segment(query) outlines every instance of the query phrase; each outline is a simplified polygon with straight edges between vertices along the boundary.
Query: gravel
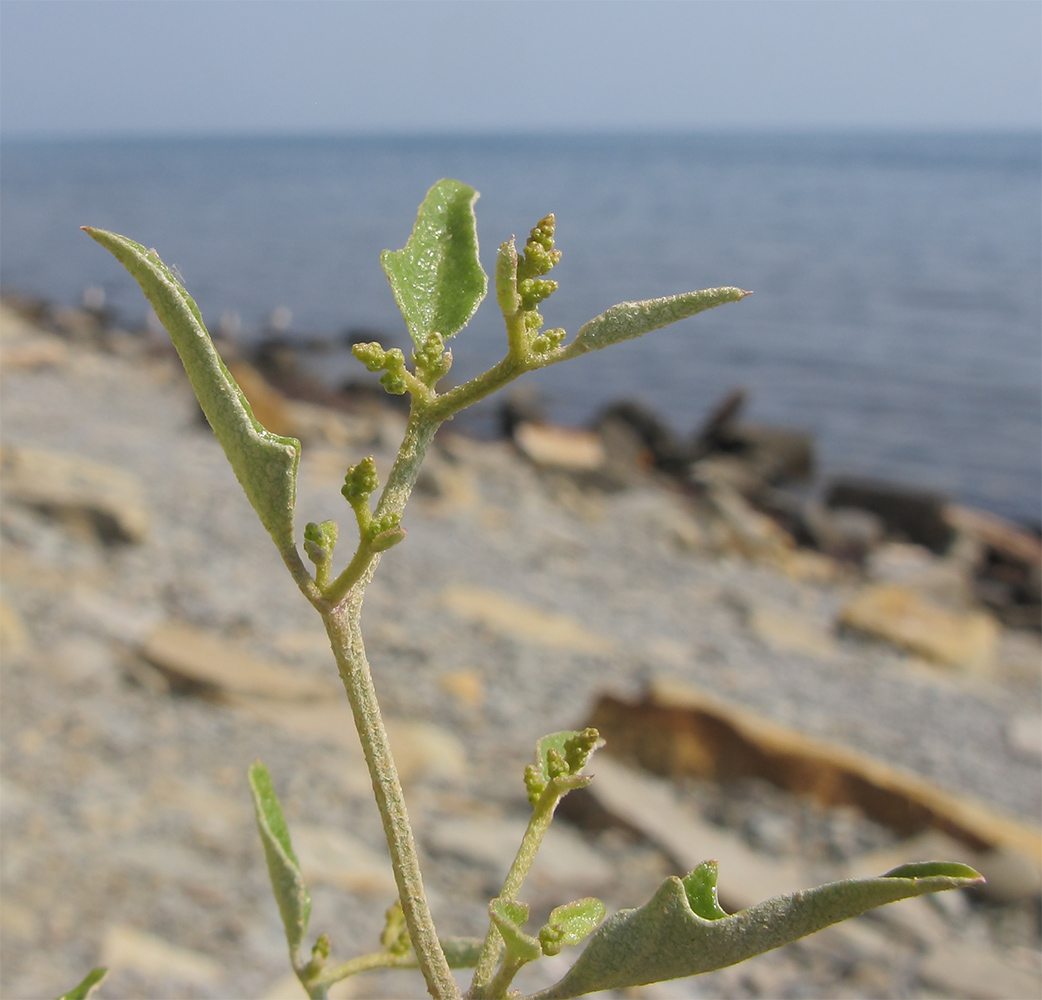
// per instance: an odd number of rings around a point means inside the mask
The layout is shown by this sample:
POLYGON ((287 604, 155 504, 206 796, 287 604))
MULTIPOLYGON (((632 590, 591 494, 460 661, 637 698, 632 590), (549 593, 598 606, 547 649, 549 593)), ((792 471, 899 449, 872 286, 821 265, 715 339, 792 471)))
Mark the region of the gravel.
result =
MULTIPOLYGON (((200 417, 181 371, 167 359, 117 358, 74 347, 63 366, 5 373, 2 399, 3 443, 75 453, 136 474, 144 486, 151 522, 146 544, 108 547, 28 507, 4 505, 4 598, 26 634, 17 654, 5 658, 2 712, 5 909, 2 996, 50 996, 72 985, 97 960, 107 926, 134 926, 221 962, 226 979, 192 984, 123 970, 105 984, 98 996, 264 996, 285 973, 284 946, 258 854, 243 776, 250 761, 260 755, 274 772, 291 820, 344 829, 379 849, 379 819, 336 753, 211 702, 171 692, 134 651, 152 626, 170 618, 212 630, 303 671, 331 672, 318 618, 296 591, 200 417)), ((601 692, 633 696, 657 672, 696 684, 812 734, 842 741, 1032 823, 1042 811, 1041 761, 1008 747, 1012 721, 1039 706, 1038 684, 1022 679, 992 682, 942 676, 884 646, 840 635, 829 659, 770 651, 747 626, 748 609, 762 605, 828 623, 853 583, 814 584, 709 548, 683 545, 675 525, 692 518, 682 498, 655 482, 614 493, 585 492, 569 480, 539 473, 502 445, 441 436, 432 471, 405 518, 408 540, 385 556, 363 610, 377 688, 390 715, 427 720, 457 734, 470 764, 454 783, 423 781, 410 791, 419 825, 467 810, 511 817, 524 808, 520 774, 539 735, 581 725, 601 692), (603 653, 527 642, 448 609, 443 595, 454 586, 482 590, 570 619, 611 646, 603 653), (470 705, 443 678, 462 669, 477 674, 484 702, 470 705)), ((730 792, 691 789, 692 800, 765 853, 854 853, 886 843, 888 834, 849 816, 827 821, 763 788, 743 786, 730 792)), ((385 472, 396 416, 357 422, 358 444, 348 453, 304 445, 297 524, 336 516, 347 548, 350 518, 338 491, 345 466, 372 449, 385 472)), ((806 996, 836 996, 837 963, 805 947, 748 972, 705 977, 683 995, 769 996, 790 980, 808 983, 806 996)), ((334 927, 338 955, 373 946, 386 904, 318 886, 312 927, 334 927)), ((481 884, 448 859, 430 878, 436 909, 457 908, 445 919, 448 932, 481 933, 481 884)), ((626 872, 624 893, 654 885, 666 869, 654 850, 604 836, 597 848, 626 872)), ((378 976, 369 989, 388 990, 418 989, 378 976)), ((1018 946, 1036 947, 1037 928, 1012 934, 1018 946)), ((883 989, 867 974, 861 996, 883 989)))

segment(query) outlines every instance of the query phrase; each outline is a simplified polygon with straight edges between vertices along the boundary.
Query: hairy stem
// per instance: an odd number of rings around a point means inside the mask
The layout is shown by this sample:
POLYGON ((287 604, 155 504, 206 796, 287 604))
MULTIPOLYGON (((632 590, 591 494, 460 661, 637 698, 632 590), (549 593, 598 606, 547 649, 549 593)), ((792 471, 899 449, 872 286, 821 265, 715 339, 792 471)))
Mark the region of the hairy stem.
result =
MULTIPOLYGON (((544 837, 552 822, 555 810, 561 798, 561 792, 551 783, 541 797, 536 805, 520 846, 499 894, 501 898, 517 899, 544 837)), ((494 922, 490 922, 476 968, 471 988, 467 996, 475 1000, 488 997, 495 997, 493 973, 502 950, 502 937, 494 922)))
MULTIPOLYGON (((361 590, 361 585, 340 605, 322 616, 350 703, 370 774, 375 796, 382 819, 403 911, 417 959, 431 995, 439 1000, 458 998, 460 994, 437 936, 425 894, 414 841, 402 790, 381 716, 360 631, 361 590)), ((375 562, 360 584, 367 583, 375 562)))
POLYGON ((323 971, 315 984, 326 988, 336 982, 360 973, 381 968, 415 968, 417 964, 415 956, 411 954, 399 955, 384 951, 360 956, 323 971))
POLYGON ((524 964, 522 961, 508 957, 492 981, 489 985, 487 992, 489 997, 505 997, 512 981, 524 964))

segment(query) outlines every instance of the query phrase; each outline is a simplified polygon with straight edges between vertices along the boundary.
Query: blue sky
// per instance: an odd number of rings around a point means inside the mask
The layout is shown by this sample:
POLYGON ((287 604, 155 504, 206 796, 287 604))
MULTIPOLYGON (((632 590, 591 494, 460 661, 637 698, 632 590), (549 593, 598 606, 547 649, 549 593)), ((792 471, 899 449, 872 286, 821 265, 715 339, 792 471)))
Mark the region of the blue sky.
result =
POLYGON ((1042 115, 1042 5, 1032 0, 928 0, 866 0, 862 2, 589 0, 449 0, 334 2, 258 0, 4 0, 0 5, 0 124, 5 134, 251 133, 824 128, 976 129, 1039 128, 1042 115))

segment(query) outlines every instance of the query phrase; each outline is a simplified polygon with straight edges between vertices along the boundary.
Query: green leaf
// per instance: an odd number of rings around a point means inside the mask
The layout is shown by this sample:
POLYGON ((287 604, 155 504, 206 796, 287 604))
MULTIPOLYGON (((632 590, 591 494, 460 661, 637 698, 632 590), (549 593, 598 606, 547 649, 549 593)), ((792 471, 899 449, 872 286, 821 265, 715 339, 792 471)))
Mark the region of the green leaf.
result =
POLYGON ((474 189, 455 180, 443 179, 432 187, 420 207, 412 235, 404 248, 397 251, 383 251, 381 263, 413 340, 421 349, 429 334, 436 332, 446 339, 456 334, 469 321, 487 292, 488 279, 479 262, 476 223, 473 206, 479 195, 474 189))
MULTIPOLYGON (((559 982, 528 1000, 562 1000, 601 990, 621 989, 695 975, 731 965, 801 938, 832 924, 902 898, 981 883, 981 875, 962 864, 929 863, 902 867, 880 878, 841 881, 771 899, 729 916, 706 919, 694 911, 687 882, 672 875, 643 908, 618 911, 601 926, 571 969, 559 982)), ((703 887, 714 872, 703 871, 698 881, 703 887)))
POLYGON ((61 995, 57 1000, 89 1000, 97 987, 107 975, 109 969, 105 967, 96 967, 73 989, 61 995))
POLYGON ((200 404, 252 506, 280 550, 294 548, 293 512, 300 445, 296 439, 280 436, 266 430, 253 415, 251 407, 215 349, 194 301, 156 253, 124 237, 107 231, 83 227, 92 238, 115 255, 137 281, 174 343, 200 404))
POLYGON ((521 301, 517 287, 518 255, 513 236, 511 239, 501 244, 497 256, 495 271, 495 286, 498 305, 505 316, 512 316, 521 308, 521 301))
POLYGON ((301 872, 300 866, 292 847, 285 817, 273 787, 270 774, 264 764, 258 760, 250 766, 249 779, 254 801, 257 825, 263 845, 272 887, 284 926, 288 945, 296 965, 300 946, 307 931, 311 907, 311 900, 301 872))
POLYGON ((540 929, 539 938, 544 954, 551 956, 558 954, 564 946, 573 946, 579 943, 589 935, 604 918, 606 907, 602 901, 593 897, 587 897, 552 909, 546 924, 540 929))
POLYGON ((517 960, 526 963, 542 957, 542 948, 539 940, 521 930, 522 925, 528 920, 529 907, 524 903, 504 898, 492 899, 489 905, 490 916, 502 936, 508 953, 517 960))
POLYGON ((398 955, 407 954, 411 949, 411 943, 407 924, 400 899, 394 902, 385 913, 385 927, 381 935, 381 944, 385 951, 398 955))
POLYGON ((569 789, 589 784, 590 778, 579 774, 594 752, 605 744, 596 729, 588 728, 582 731, 563 731, 547 735, 538 741, 536 749, 536 762, 526 768, 524 779, 529 800, 534 807, 552 779, 556 780, 562 795, 569 789))
POLYGON ((450 968, 472 968, 477 965, 483 944, 483 939, 467 937, 449 937, 439 939, 450 968))
POLYGON ((734 287, 720 287, 636 302, 624 302, 610 308, 581 327, 574 342, 567 349, 572 357, 626 340, 635 338, 701 312, 726 303, 738 301, 751 293, 734 287))
POLYGON ((708 920, 715 920, 729 916, 719 903, 717 891, 718 865, 714 859, 703 863, 682 879, 692 910, 699 916, 708 920))

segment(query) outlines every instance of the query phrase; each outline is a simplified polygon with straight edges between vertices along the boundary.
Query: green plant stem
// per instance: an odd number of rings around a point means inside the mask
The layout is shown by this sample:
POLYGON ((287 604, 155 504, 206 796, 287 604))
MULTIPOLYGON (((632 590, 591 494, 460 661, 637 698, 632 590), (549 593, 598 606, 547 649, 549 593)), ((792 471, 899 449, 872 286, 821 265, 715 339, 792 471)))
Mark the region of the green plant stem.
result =
POLYGON ((328 1000, 328 984, 324 982, 308 983, 301 982, 308 994, 309 1000, 328 1000))
POLYGON ((486 989, 489 997, 505 997, 511 983, 518 972, 525 963, 518 959, 508 956, 486 989))
POLYGON ((284 547, 280 546, 279 551, 284 562, 298 587, 311 604, 319 607, 323 601, 323 595, 316 582, 312 577, 307 567, 302 560, 296 547, 292 545, 284 547))
POLYGON ((374 518, 379 519, 390 514, 402 514, 416 481, 424 458, 438 428, 445 417, 433 411, 433 407, 414 397, 406 430, 395 461, 374 513, 374 518))
MULTIPOLYGON (((501 898, 517 900, 544 837, 551 824, 557 806, 563 793, 551 782, 536 804, 520 846, 499 894, 501 898)), ((480 1000, 497 996, 493 989, 493 985, 499 977, 493 978, 494 970, 502 949, 502 937, 494 922, 490 922, 468 996, 472 1000, 480 1000)))
POLYGON ((327 632, 350 703, 370 774, 376 800, 382 819, 403 911, 419 966, 431 995, 439 1000, 453 1000, 461 995, 437 936, 425 894, 414 841, 402 790, 381 716, 361 635, 360 620, 362 591, 375 567, 376 559, 347 600, 323 615, 327 632))
MULTIPOLYGON (((424 458, 438 427, 444 418, 431 416, 427 404, 414 398, 404 438, 373 517, 380 518, 388 514, 402 514, 414 486, 424 458)), ((348 566, 320 596, 320 601, 331 607, 340 604, 365 576, 370 575, 379 561, 379 553, 374 553, 363 539, 348 566)), ((321 603, 315 605, 324 613, 321 603)))
POLYGON ((337 982, 357 974, 381 968, 417 968, 416 956, 411 953, 399 955, 384 951, 360 956, 324 970, 313 985, 325 988, 337 982))

